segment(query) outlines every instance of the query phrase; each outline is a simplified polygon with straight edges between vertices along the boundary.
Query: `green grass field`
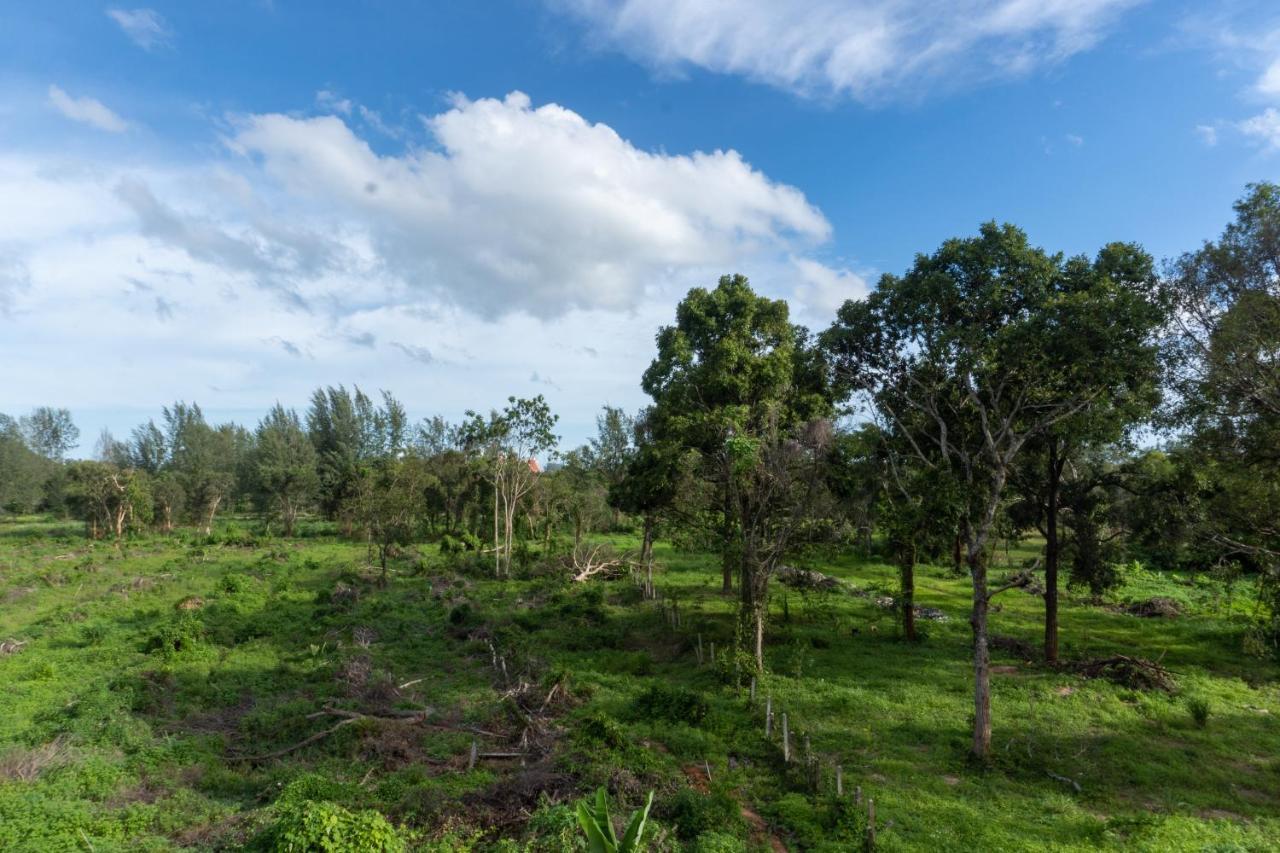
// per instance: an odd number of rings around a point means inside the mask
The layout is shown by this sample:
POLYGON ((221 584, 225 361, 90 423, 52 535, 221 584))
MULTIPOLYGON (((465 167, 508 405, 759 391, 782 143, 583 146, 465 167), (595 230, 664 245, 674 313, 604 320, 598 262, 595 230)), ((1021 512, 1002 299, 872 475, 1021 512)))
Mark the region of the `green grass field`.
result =
MULTIPOLYGON (((657 546, 658 588, 678 602, 679 629, 627 579, 573 584, 551 572, 497 583, 486 576, 483 560, 448 563, 429 545, 396 559, 385 587, 362 547, 315 523, 294 540, 256 539, 254 522, 229 522, 208 542, 181 535, 113 543, 87 541, 78 526, 26 518, 0 527, 0 850, 267 849, 282 842, 281 823, 293 803, 318 802, 383 813, 410 850, 581 850, 570 805, 598 785, 610 788, 617 812, 637 807, 653 789, 656 850, 858 849, 865 809, 852 805, 855 787, 875 802, 878 850, 1280 850, 1280 671, 1240 650, 1251 599, 1242 584, 1230 594, 1218 582, 1133 570, 1111 604, 1161 595, 1181 603, 1178 618, 1146 619, 1067 596, 1062 615, 1063 658, 1129 655, 1158 660, 1177 676, 1175 692, 1147 691, 1055 671, 1000 650, 996 654, 994 764, 981 769, 968 763, 970 680, 967 580, 930 566, 919 570, 917 604, 942 610, 947 621, 922 621, 923 642, 906 644, 876 597, 894 592, 893 569, 850 557, 809 559, 802 564, 840 577, 862 593, 805 594, 774 585, 768 664, 754 703, 733 678, 734 601, 720 595, 716 557, 657 546), (796 761, 783 763, 778 728, 764 738, 764 697, 787 716, 796 761), (717 666, 696 663, 699 634, 707 657, 716 643, 717 666), (833 796, 835 766, 842 767, 846 797, 833 796)), ((993 631, 1038 645, 1042 602, 1018 589, 999 596, 993 631)))

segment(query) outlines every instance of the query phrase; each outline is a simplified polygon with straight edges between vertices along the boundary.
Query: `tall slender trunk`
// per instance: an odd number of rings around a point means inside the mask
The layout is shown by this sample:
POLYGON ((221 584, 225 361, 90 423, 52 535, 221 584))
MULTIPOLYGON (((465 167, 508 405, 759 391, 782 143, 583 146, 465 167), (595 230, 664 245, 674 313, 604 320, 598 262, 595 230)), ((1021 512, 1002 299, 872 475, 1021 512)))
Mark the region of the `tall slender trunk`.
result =
POLYGON ((731 495, 727 475, 723 489, 722 506, 723 519, 721 535, 722 541, 722 591, 727 594, 732 592, 734 571, 732 542, 734 529, 731 495))
POLYGON ((904 547, 900 561, 900 574, 902 609, 902 621, 904 636, 907 641, 914 642, 917 638, 915 622, 914 589, 914 567, 916 560, 916 553, 914 544, 909 544, 904 547))
POLYGON ((495 568, 495 577, 501 577, 501 552, 499 544, 499 485, 500 477, 495 475, 494 484, 494 505, 493 516, 495 568))
POLYGON ((641 559, 646 571, 646 576, 648 588, 652 588, 653 578, 653 562, 652 555, 653 533, 653 516, 646 514, 644 518, 641 559))
POLYGON ((1060 485, 1064 462, 1061 457, 1058 439, 1052 436, 1049 444, 1046 519, 1045 576, 1045 629, 1044 652, 1046 663, 1057 663, 1059 650, 1058 637, 1058 575, 1060 551, 1058 518, 1060 485))
POLYGON ((972 579, 973 595, 971 622, 973 635, 974 694, 975 706, 972 751, 975 758, 985 760, 990 753, 991 735, 990 671, 988 621, 989 600, 985 554, 980 543, 970 543, 968 551, 968 564, 972 579))

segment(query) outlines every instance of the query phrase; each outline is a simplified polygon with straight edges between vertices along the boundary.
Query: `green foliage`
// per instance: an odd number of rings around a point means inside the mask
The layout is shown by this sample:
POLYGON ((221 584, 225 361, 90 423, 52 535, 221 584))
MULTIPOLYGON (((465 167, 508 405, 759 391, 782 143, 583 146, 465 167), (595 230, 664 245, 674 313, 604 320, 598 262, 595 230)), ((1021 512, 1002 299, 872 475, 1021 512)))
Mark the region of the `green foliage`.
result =
POLYGON ((201 645, 207 632, 204 623, 197 614, 191 611, 183 611, 173 615, 169 622, 160 629, 150 642, 150 648, 159 652, 166 661, 172 661, 183 653, 192 651, 201 645))
POLYGON ((653 800, 653 791, 649 792, 645 806, 632 815, 621 838, 616 835, 609 816, 607 791, 600 787, 596 792, 594 804, 588 799, 581 800, 577 807, 578 820, 588 843, 588 849, 593 853, 636 853, 645 849, 643 834, 653 800))
POLYGON ((1206 728, 1211 712, 1211 704, 1207 698, 1196 696, 1191 696, 1186 699, 1186 707, 1193 721, 1198 728, 1206 728))
POLYGON ((727 791, 717 788, 705 794, 691 788, 683 788, 660 807, 659 814, 664 820, 674 824, 680 837, 686 840, 691 840, 710 832, 733 830, 741 825, 740 807, 727 791))
POLYGON ((271 849, 280 853, 310 853, 317 850, 326 853, 399 853, 405 849, 404 841, 382 815, 372 810, 353 812, 331 802, 308 800, 290 800, 282 805, 271 833, 271 849))
POLYGON ((683 687, 656 684, 651 686, 637 697, 632 706, 635 714, 642 719, 683 722, 696 726, 701 724, 706 718, 710 710, 709 704, 703 696, 683 687))

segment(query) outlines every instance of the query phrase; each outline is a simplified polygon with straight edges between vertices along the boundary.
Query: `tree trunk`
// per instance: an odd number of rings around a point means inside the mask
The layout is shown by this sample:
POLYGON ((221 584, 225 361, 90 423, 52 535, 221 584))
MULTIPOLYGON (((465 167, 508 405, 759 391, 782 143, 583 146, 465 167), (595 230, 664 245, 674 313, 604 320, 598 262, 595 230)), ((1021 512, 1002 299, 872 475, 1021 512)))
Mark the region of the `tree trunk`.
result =
POLYGON ((980 544, 971 543, 968 550, 968 561, 973 587, 973 598, 971 622, 973 633, 974 696, 975 703, 972 753, 975 758, 985 761, 989 756, 991 740, 990 672, 989 652, 987 568, 984 557, 984 551, 980 544))
POLYGON ((1064 462, 1061 458, 1058 439, 1053 436, 1049 444, 1046 519, 1045 576, 1045 629, 1044 652, 1046 663, 1057 663, 1059 650, 1058 637, 1058 576, 1060 549, 1058 517, 1060 485, 1064 462))
POLYGON ((212 526, 215 518, 217 509, 221 501, 221 497, 213 499, 210 503, 206 520, 204 526, 204 535, 207 536, 211 535, 212 526))
POLYGON ((723 489, 723 500, 722 507, 723 519, 721 535, 722 541, 722 592, 727 594, 732 593, 734 568, 732 555, 733 521, 731 497, 727 479, 723 489))
POLYGON ((958 575, 961 573, 963 564, 962 549, 962 542, 960 534, 957 533, 953 539, 953 570, 958 575))
POLYGON ((902 621, 904 636, 907 641, 912 642, 917 641, 914 607, 914 567, 916 560, 915 545, 907 545, 903 550, 900 563, 901 598, 902 608, 902 621))
POLYGON ((495 567, 495 577, 501 577, 501 551, 499 543, 499 477, 495 476, 494 485, 494 505, 493 516, 495 567))

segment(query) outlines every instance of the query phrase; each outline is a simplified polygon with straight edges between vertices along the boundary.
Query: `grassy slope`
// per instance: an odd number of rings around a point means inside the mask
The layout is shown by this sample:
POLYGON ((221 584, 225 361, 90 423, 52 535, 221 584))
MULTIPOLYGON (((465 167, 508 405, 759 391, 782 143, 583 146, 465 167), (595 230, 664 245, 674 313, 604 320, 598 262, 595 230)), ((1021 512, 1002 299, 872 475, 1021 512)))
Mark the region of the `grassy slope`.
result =
MULTIPOLYGON (((153 539, 132 543, 122 552, 52 524, 0 524, 0 637, 30 641, 0 665, 0 849, 155 849, 230 846, 249 841, 273 818, 271 804, 285 785, 306 772, 315 797, 381 810, 406 827, 417 846, 443 846, 441 825, 452 824, 454 839, 510 808, 521 818, 502 831, 559 850, 573 833, 565 810, 497 796, 523 777, 518 767, 489 764, 466 771, 469 734, 357 724, 282 759, 258 764, 226 761, 231 753, 256 754, 291 745, 331 723, 306 717, 323 705, 430 707, 433 721, 511 731, 485 647, 467 635, 489 634, 508 652, 514 676, 568 684, 574 701, 561 707, 553 768, 581 789, 605 782, 633 806, 649 788, 658 788, 658 820, 668 840, 712 825, 755 846, 765 840, 735 817, 731 797, 761 813, 779 839, 812 848, 833 837, 795 767, 783 768, 776 743, 762 739, 761 710, 694 659, 695 636, 723 650, 732 638, 732 601, 720 596, 714 558, 659 546, 660 587, 680 600, 683 628, 675 633, 626 581, 574 586, 543 579, 499 583, 429 565, 416 575, 403 562, 386 590, 359 576, 365 549, 326 536, 245 546, 153 539), (709 713, 695 724, 637 714, 634 699, 658 683, 689 688, 710 697, 709 713), (178 649, 154 646, 189 624, 173 605, 195 594, 203 637, 178 649), (342 578, 364 594, 341 607, 323 600, 342 578), (717 798, 693 797, 681 789, 702 785, 705 761, 717 798), (376 632, 366 649, 356 643, 357 626, 376 632), (396 696, 384 687, 423 678, 396 696), (517 808, 535 812, 531 830, 517 808)), ((1240 654, 1240 627, 1218 587, 1142 574, 1121 595, 1172 595, 1192 606, 1192 616, 1150 621, 1071 601, 1063 607, 1064 656, 1138 653, 1162 661, 1180 677, 1181 695, 1141 693, 996 656, 994 768, 978 772, 965 761, 970 710, 966 581, 932 568, 919 572, 918 603, 946 611, 947 623, 921 623, 929 637, 917 646, 898 641, 891 617, 866 597, 775 594, 768 677, 759 686, 822 760, 827 787, 834 763, 876 800, 883 850, 1149 849, 1273 850, 1280 835, 1280 696, 1275 667, 1240 654), (1209 700, 1208 727, 1198 728, 1185 707, 1188 695, 1209 700)), ((1001 595, 994 630, 1035 643, 1039 635, 1040 600, 1016 590, 1001 595)), ((891 592, 895 575, 885 566, 845 558, 813 563, 864 588, 891 592)))

